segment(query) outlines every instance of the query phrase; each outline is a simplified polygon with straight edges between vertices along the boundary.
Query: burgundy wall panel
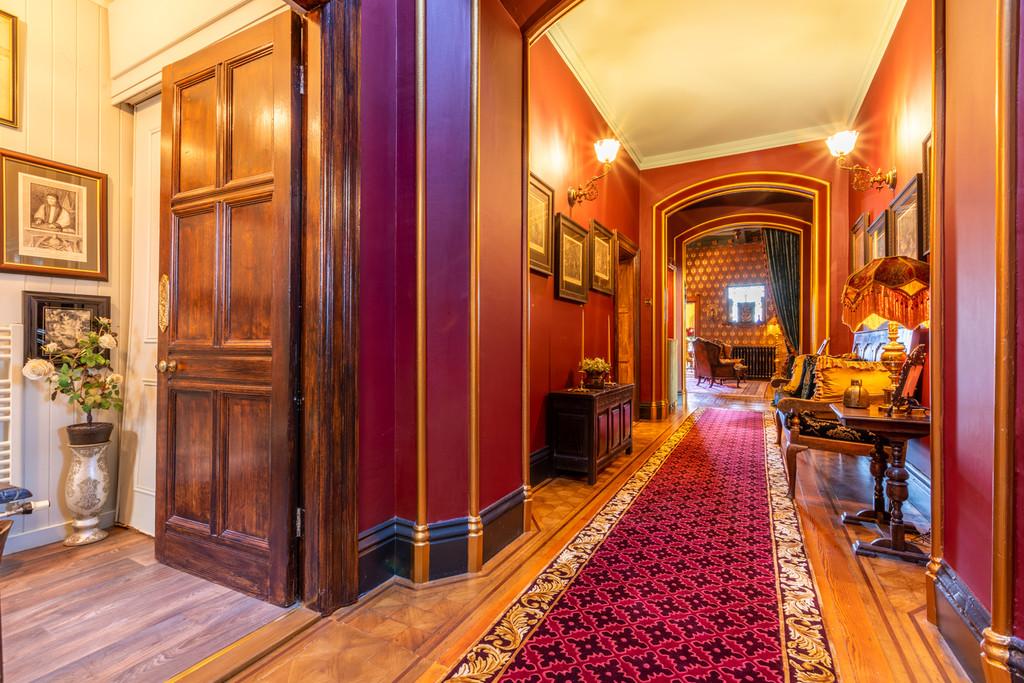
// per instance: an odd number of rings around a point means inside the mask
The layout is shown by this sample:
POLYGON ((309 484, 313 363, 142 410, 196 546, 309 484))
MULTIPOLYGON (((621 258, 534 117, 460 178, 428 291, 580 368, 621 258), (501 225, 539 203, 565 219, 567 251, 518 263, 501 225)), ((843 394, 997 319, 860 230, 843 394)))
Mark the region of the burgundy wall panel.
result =
POLYGON ((485 507, 522 485, 522 396, 523 250, 522 183, 523 179, 522 140, 522 90, 508 85, 522 79, 523 43, 519 28, 498 0, 481 0, 480 31, 479 231, 480 359, 480 506, 485 507))
POLYGON ((947 64, 944 265, 943 375, 950 380, 944 385, 945 559, 984 605, 991 610, 993 433, 994 418, 995 242, 995 96, 996 78, 978 78, 996 73, 996 50, 991 48, 991 37, 997 35, 996 4, 964 0, 947 0, 947 64))

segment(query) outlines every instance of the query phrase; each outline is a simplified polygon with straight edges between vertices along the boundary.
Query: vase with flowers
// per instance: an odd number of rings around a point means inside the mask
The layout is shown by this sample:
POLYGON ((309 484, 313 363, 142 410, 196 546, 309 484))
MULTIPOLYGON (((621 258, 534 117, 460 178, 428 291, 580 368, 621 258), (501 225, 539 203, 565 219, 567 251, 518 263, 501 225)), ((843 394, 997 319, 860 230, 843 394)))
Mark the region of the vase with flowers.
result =
POLYGON ((79 335, 74 346, 66 349, 51 341, 40 348, 44 357, 27 360, 22 371, 27 379, 47 383, 50 401, 65 395, 67 402, 85 413, 86 421, 67 426, 69 445, 74 456, 65 481, 65 498, 73 517, 73 534, 65 540, 65 545, 84 545, 102 540, 108 534, 99 527, 99 514, 110 492, 110 479, 106 456, 114 424, 94 421, 94 410, 121 410, 123 406, 121 387, 124 378, 111 370, 109 355, 117 346, 117 336, 112 332, 110 318, 98 317, 94 321, 91 329, 79 335))
POLYGON ((591 389, 603 389, 605 385, 606 380, 611 368, 610 364, 604 359, 599 357, 593 358, 584 358, 581 362, 579 368, 585 377, 584 386, 591 389))

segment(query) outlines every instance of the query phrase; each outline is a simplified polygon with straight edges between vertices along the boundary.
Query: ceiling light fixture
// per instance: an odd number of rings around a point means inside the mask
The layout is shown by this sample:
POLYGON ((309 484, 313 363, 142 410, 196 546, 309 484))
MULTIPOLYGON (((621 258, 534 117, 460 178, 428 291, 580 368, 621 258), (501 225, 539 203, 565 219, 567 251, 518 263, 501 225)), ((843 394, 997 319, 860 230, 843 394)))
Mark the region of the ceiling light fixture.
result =
POLYGON ((594 201, 599 194, 595 183, 608 174, 617 156, 620 146, 619 141, 613 138, 605 138, 597 141, 594 145, 595 152, 597 159, 602 165, 602 172, 594 176, 585 184, 568 188, 568 200, 570 208, 583 201, 594 201))
POLYGON ((846 130, 835 133, 825 141, 832 155, 836 159, 839 167, 850 172, 853 189, 857 191, 866 191, 872 188, 880 190, 886 187, 894 189, 896 185, 896 168, 884 173, 879 169, 872 173, 869 168, 851 163, 849 157, 855 146, 859 133, 853 130, 846 130))

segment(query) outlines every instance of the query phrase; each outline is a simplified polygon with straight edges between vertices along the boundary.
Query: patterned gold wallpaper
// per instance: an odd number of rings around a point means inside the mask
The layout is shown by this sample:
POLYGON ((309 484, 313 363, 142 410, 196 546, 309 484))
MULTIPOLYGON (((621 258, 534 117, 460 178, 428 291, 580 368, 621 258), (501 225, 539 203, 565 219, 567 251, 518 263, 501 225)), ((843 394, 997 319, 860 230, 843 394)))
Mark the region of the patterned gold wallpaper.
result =
POLYGON ((773 345, 774 341, 765 334, 766 325, 736 325, 728 323, 726 307, 726 288, 731 285, 765 284, 767 292, 767 321, 775 315, 775 307, 768 276, 767 260, 763 243, 731 244, 721 243, 709 245, 700 243, 686 247, 686 300, 699 302, 698 333, 702 337, 720 340, 733 345, 773 345))

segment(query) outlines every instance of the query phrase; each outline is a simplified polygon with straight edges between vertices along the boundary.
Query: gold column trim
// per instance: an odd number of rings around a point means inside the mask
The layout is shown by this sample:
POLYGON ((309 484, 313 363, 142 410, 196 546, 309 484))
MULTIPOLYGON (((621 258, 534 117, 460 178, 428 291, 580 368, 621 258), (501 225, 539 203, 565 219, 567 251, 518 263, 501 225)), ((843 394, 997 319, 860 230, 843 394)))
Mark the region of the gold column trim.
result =
POLYGON ((480 210, 479 181, 480 165, 479 160, 480 80, 479 0, 472 0, 471 5, 471 104, 470 127, 470 222, 469 248, 470 254, 469 297, 469 399, 468 470, 469 486, 468 501, 467 564, 469 572, 479 572, 483 565, 483 527, 480 515, 480 453, 479 414, 480 374, 479 351, 480 339, 479 324, 480 306, 479 275, 480 271, 479 230, 480 210))
POLYGON ((160 276, 158 294, 158 328, 161 333, 165 333, 169 325, 169 276, 165 273, 160 276))
POLYGON ((929 341, 931 363, 930 374, 932 419, 931 424, 930 455, 932 476, 931 497, 931 538, 930 559, 926 568, 926 612, 929 623, 938 624, 938 578, 944 552, 944 481, 943 458, 943 320, 944 244, 943 192, 945 130, 944 125, 944 65, 939 59, 939 45, 944 44, 945 0, 934 0, 932 7, 932 59, 933 81, 932 104, 932 153, 930 161, 928 194, 930 225, 924 227, 929 230, 931 281, 931 333, 929 341))
POLYGON ((1002 0, 999 4, 998 20, 997 107, 996 143, 997 158, 996 179, 995 263, 996 283, 994 466, 993 470, 992 619, 990 628, 985 630, 982 648, 982 664, 987 681, 1008 681, 1009 638, 1013 628, 1014 549, 1014 481, 1016 345, 1016 271, 1015 216, 1017 199, 1016 186, 1017 64, 1019 12, 1017 0, 1002 0))
POLYGON ((426 368, 426 225, 425 202, 426 158, 426 73, 425 18, 426 0, 416 0, 416 93, 415 97, 416 121, 416 371, 416 426, 417 496, 416 519, 413 534, 412 580, 417 583, 429 581, 429 531, 427 521, 426 368))
POLYGON ((530 166, 529 135, 530 42, 528 36, 523 37, 522 74, 523 85, 521 94, 522 124, 522 157, 523 161, 521 191, 521 272, 522 294, 522 364, 521 447, 523 491, 523 533, 532 531, 532 508, 533 502, 530 469, 529 399, 530 395, 530 333, 531 314, 529 272, 529 252, 527 228, 529 170, 530 166))

